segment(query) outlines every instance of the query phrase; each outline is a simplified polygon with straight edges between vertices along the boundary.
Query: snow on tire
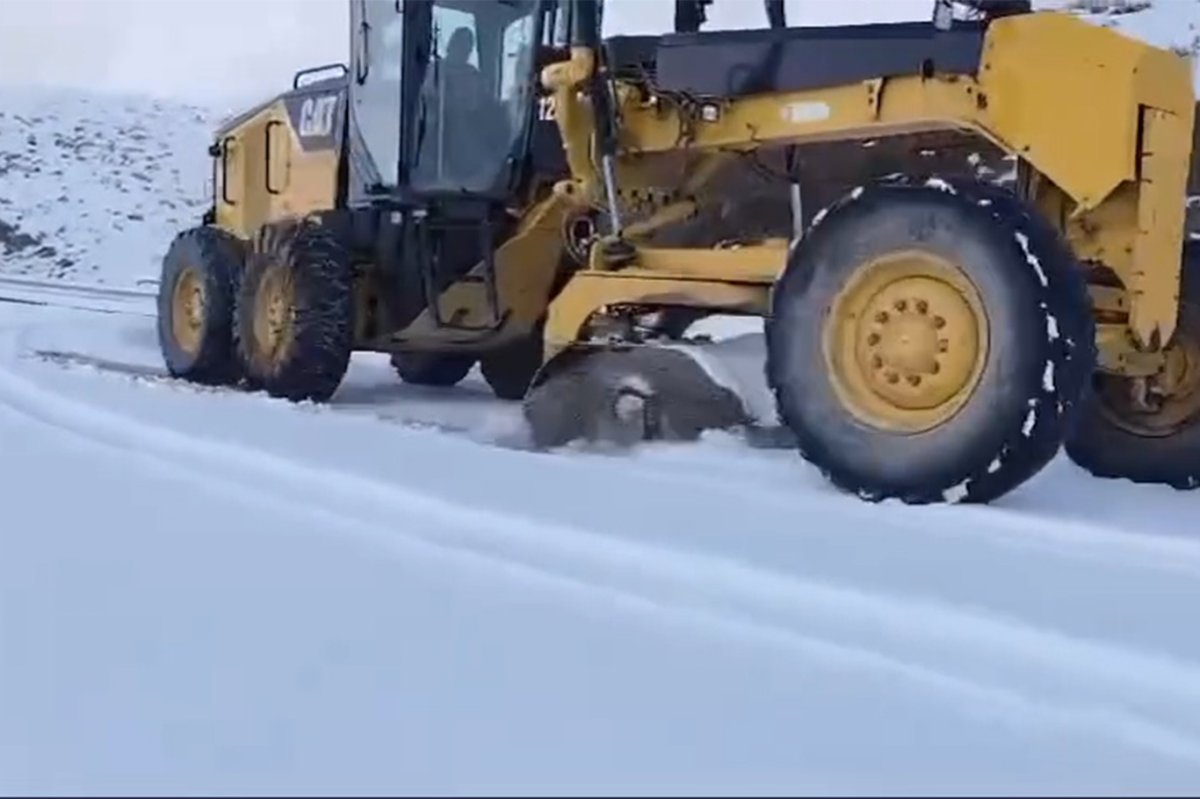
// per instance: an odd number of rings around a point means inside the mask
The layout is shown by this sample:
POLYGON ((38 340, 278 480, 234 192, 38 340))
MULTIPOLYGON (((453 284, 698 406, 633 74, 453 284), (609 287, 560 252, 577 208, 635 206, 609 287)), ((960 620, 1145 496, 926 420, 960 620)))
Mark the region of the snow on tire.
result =
POLYGON ((773 290, 771 314, 767 323, 768 376, 782 419, 796 435, 801 454, 839 487, 873 501, 894 498, 910 503, 994 501, 1040 471, 1058 451, 1075 418, 1095 366, 1094 331, 1083 273, 1057 233, 1021 200, 1000 188, 956 180, 917 181, 899 178, 857 188, 825 212, 792 251, 787 268, 773 290))
POLYGON ((348 368, 353 346, 351 272, 348 251, 335 232, 311 218, 265 228, 250 256, 239 293, 235 319, 235 342, 250 387, 264 389, 272 396, 297 401, 326 401, 335 393, 348 368))

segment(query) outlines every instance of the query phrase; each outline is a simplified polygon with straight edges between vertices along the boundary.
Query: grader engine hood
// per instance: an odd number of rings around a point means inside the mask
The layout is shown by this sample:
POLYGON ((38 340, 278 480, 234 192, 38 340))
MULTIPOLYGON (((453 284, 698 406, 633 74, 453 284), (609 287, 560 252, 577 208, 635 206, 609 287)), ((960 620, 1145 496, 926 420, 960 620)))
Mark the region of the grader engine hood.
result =
POLYGON ((224 122, 216 131, 211 150, 216 197, 214 221, 246 238, 252 236, 264 216, 271 218, 327 208, 336 200, 338 189, 338 166, 342 157, 349 78, 345 74, 303 84, 298 79, 292 88, 224 122))

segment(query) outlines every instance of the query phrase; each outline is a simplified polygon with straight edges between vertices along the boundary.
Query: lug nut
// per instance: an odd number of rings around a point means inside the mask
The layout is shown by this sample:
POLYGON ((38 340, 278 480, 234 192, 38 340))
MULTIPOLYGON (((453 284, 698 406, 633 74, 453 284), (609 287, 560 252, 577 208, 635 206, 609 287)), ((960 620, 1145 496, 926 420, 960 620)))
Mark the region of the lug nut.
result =
POLYGON ((867 338, 867 344, 870 346, 876 346, 880 340, 880 336, 876 333, 871 333, 867 338))
POLYGON ((890 372, 890 371, 886 373, 886 378, 889 383, 894 384, 899 381, 899 375, 895 372, 890 372))
POLYGON ((938 316, 934 316, 933 323, 936 329, 940 329, 944 327, 946 322, 943 317, 938 316))
POLYGON ((883 359, 877 355, 872 358, 872 367, 877 370, 881 369, 883 366, 883 359))
POLYGON ((913 374, 915 375, 909 375, 907 378, 908 383, 914 387, 920 384, 921 380, 921 376, 913 374))
POLYGON ((918 300, 916 304, 917 311, 922 314, 926 314, 928 310, 928 303, 923 300, 918 300))
POLYGON ((907 301, 902 299, 897 301, 893 304, 896 310, 902 312, 906 310, 907 306, 907 301))
POLYGON ((938 342, 938 349, 939 353, 944 353, 948 351, 948 340, 940 339, 938 342))
POLYGON ((874 320, 879 323, 886 323, 889 318, 888 313, 884 311, 880 311, 875 314, 874 320))

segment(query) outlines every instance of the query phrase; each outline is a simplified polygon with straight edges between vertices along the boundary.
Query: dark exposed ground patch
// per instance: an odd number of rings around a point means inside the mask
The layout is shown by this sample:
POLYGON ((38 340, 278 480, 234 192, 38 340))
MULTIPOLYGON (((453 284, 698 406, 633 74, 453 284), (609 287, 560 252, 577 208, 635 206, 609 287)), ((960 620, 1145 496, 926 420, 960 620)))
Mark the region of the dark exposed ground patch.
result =
POLYGON ((3 255, 12 256, 38 246, 43 242, 41 238, 22 231, 14 224, 0 218, 0 246, 3 250, 3 255))

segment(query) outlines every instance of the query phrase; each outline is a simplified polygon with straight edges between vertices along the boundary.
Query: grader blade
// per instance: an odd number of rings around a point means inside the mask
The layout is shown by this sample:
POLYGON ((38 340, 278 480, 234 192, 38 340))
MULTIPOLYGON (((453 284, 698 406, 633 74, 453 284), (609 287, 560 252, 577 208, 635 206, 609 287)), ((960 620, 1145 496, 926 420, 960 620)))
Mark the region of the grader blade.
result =
POLYGON ((523 408, 535 447, 548 448, 580 443, 608 448, 627 447, 646 441, 694 441, 710 430, 739 430, 754 444, 767 447, 777 440, 774 405, 762 371, 762 336, 752 335, 715 343, 672 343, 636 346, 623 349, 579 349, 564 356, 536 380, 523 408))

